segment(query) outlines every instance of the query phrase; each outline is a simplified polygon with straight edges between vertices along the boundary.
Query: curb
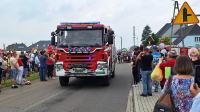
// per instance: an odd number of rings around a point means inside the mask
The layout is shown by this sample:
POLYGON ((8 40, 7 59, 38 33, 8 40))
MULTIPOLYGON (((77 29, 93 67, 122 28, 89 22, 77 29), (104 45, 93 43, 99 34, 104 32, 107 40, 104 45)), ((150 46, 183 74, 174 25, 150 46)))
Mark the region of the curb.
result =
POLYGON ((134 112, 133 109, 133 94, 132 87, 129 91, 128 100, 126 111, 127 112, 134 112))

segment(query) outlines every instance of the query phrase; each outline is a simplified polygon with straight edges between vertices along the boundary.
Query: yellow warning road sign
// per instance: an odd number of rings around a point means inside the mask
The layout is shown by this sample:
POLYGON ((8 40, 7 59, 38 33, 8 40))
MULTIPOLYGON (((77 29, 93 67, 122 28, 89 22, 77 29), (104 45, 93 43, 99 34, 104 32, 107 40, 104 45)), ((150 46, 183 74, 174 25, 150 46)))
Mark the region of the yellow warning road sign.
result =
POLYGON ((187 2, 184 2, 184 3, 181 8, 179 12, 178 13, 178 14, 174 20, 173 19, 173 24, 194 24, 199 23, 199 20, 191 8, 187 2))

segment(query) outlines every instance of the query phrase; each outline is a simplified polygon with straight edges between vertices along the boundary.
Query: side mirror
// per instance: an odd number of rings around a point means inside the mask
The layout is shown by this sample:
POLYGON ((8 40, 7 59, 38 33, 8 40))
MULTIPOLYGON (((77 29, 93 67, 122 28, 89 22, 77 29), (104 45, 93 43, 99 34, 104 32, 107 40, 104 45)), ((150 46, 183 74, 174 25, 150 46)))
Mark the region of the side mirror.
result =
POLYGON ((108 31, 106 27, 104 30, 104 34, 107 34, 108 31))
POLYGON ((114 31, 110 30, 109 31, 109 35, 113 35, 114 33, 114 31))
POLYGON ((112 35, 110 36, 108 36, 108 44, 113 44, 113 39, 114 39, 112 35))
POLYGON ((55 33, 53 31, 51 34, 51 45, 55 46, 56 45, 55 40, 55 33))

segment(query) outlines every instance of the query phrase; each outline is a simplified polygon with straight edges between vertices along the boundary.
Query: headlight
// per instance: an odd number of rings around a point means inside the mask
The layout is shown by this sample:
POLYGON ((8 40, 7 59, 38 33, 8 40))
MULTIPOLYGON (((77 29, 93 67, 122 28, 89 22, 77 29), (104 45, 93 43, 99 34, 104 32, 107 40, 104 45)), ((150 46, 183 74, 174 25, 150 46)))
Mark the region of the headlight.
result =
POLYGON ((57 71, 61 71, 59 70, 63 69, 63 65, 59 64, 57 65, 56 66, 57 71))
POLYGON ((106 62, 102 62, 98 61, 97 64, 97 69, 109 68, 108 67, 108 66, 106 62))
POLYGON ((104 67, 102 65, 98 64, 97 66, 97 70, 98 69, 102 70, 104 67))
POLYGON ((60 62, 56 63, 56 70, 59 71, 63 69, 63 62, 60 62))

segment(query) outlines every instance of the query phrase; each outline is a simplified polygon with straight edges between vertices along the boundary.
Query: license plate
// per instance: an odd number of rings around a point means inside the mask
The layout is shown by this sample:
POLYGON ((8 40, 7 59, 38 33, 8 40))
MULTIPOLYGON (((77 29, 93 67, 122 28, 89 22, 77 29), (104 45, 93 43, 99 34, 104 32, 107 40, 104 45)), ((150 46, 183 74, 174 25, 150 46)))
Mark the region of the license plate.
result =
POLYGON ((76 68, 73 70, 77 73, 81 73, 85 70, 82 68, 76 68))

